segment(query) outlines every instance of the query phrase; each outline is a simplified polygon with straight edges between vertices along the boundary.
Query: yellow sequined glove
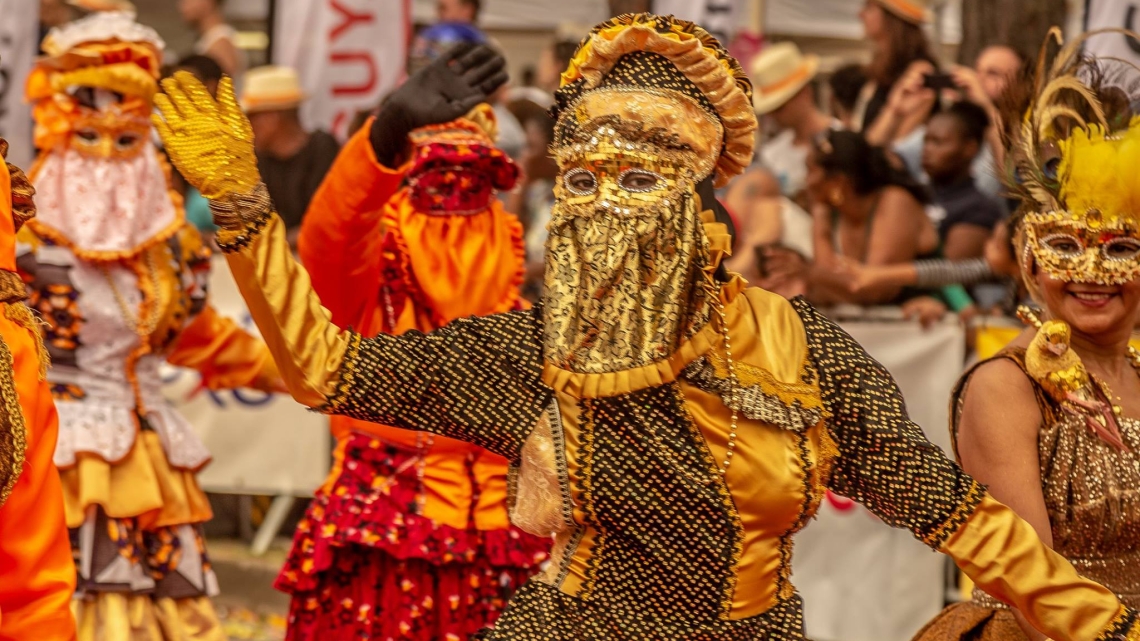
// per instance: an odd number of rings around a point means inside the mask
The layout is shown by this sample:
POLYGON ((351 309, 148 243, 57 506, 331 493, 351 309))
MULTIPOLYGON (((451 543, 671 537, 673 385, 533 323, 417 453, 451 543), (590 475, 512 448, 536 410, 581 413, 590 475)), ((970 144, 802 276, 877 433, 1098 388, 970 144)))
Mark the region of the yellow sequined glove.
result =
POLYGON ((235 100, 231 78, 225 76, 219 84, 216 102, 204 87, 191 73, 180 71, 162 81, 163 94, 156 95, 155 104, 161 114, 152 116, 153 122, 164 143, 168 155, 181 174, 207 199, 216 200, 249 193, 261 182, 254 152, 252 127, 235 100))

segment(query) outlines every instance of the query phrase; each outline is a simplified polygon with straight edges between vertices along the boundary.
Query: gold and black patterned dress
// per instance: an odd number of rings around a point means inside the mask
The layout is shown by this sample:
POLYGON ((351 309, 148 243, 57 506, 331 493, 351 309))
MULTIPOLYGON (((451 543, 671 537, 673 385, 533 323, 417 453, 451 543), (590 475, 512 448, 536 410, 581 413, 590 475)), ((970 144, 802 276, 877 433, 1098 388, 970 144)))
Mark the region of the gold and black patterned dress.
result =
POLYGON ((250 226, 226 249, 230 268, 296 399, 324 411, 411 429, 428 429, 487 448, 511 461, 515 523, 532 533, 556 537, 550 568, 520 589, 496 626, 482 638, 544 641, 593 639, 792 640, 804 638, 801 602, 791 582, 792 535, 809 521, 827 489, 861 502, 891 526, 906 528, 932 548, 948 554, 990 591, 1025 609, 1034 621, 1057 639, 1136 639, 1136 616, 1103 587, 1079 578, 1068 564, 1041 544, 1031 527, 995 500, 928 441, 908 418, 898 389, 887 372, 850 337, 803 301, 789 301, 734 280, 721 288, 725 328, 715 319, 688 337, 671 357, 648 366, 599 374, 571 373, 544 362, 541 309, 458 320, 435 332, 364 338, 333 326, 285 243, 284 229, 262 191, 234 199, 250 226), (732 411, 735 406, 740 418, 734 462, 723 477, 717 469, 726 454, 732 411), (729 334, 738 393, 731 394, 723 331, 729 334), (1079 616, 1068 606, 1083 603, 1079 616))
MULTIPOLYGON (((1042 490, 1049 516, 1054 550, 1068 559, 1082 575, 1099 582, 1115 592, 1122 602, 1133 608, 1140 607, 1140 421, 1123 417, 1120 421, 1121 435, 1129 450, 1122 453, 1103 441, 1087 427, 1083 418, 1065 411, 1040 385, 1034 382, 1035 396, 1044 421, 1037 439, 1042 490)), ((1018 641, 1026 638, 1009 608, 977 588, 971 601, 949 607, 915 638, 920 641, 1018 641)), ((969 371, 955 389, 951 429, 956 450, 959 417, 969 378, 969 371)), ((1009 359, 1025 371, 1025 348, 1009 348, 994 358, 1009 359)))

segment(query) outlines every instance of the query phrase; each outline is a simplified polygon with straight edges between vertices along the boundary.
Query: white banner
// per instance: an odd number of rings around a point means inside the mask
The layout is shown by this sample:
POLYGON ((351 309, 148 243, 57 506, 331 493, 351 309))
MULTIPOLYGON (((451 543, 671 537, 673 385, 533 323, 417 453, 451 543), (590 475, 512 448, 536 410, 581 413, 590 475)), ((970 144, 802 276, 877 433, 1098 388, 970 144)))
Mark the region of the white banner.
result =
POLYGON ((9 161, 24 169, 28 168, 35 155, 32 140, 32 122, 30 108, 24 101, 24 89, 27 77, 36 57, 38 49, 39 21, 38 17, 39 3, 32 0, 0 0, 0 136, 10 142, 9 161))
MULTIPOLYGON (((907 641, 942 608, 945 596, 945 559, 916 540, 909 532, 888 528, 866 509, 840 497, 828 496, 815 521, 796 537, 792 580, 804 598, 807 635, 818 641, 907 641)), ((915 324, 894 322, 841 324, 867 351, 891 372, 902 391, 910 417, 922 427, 928 439, 949 451, 948 403, 951 390, 964 366, 965 332, 957 323, 940 324, 925 332, 915 324)))
MULTIPOLYGON (((323 416, 309 411, 286 396, 273 396, 250 390, 214 392, 202 388, 196 372, 171 368, 165 370, 166 395, 193 426, 213 456, 213 460, 198 475, 199 484, 208 492, 227 493, 309 496, 323 483, 330 468, 331 442, 327 419, 323 416)), ((237 321, 251 333, 257 332, 224 259, 219 256, 214 261, 210 285, 211 303, 218 312, 237 321)))
POLYGON ((396 87, 405 74, 405 59, 410 31, 410 0, 290 0, 277 2, 272 59, 274 63, 296 68, 309 98, 301 110, 306 127, 325 129, 343 141, 356 112, 376 108, 384 95, 396 87))
POLYGON ((653 12, 660 14, 670 14, 697 23, 715 36, 723 44, 728 47, 736 33, 742 26, 746 26, 744 18, 748 8, 744 0, 653 0, 653 12))
MULTIPOLYGON (((1134 31, 1140 30, 1140 2, 1125 0, 1087 0, 1085 4, 1085 28, 1090 31, 1107 28, 1124 29, 1134 31)), ((1086 52, 1099 57, 1115 57, 1140 66, 1140 42, 1123 34, 1113 33, 1094 36, 1087 41, 1085 47, 1086 52)))

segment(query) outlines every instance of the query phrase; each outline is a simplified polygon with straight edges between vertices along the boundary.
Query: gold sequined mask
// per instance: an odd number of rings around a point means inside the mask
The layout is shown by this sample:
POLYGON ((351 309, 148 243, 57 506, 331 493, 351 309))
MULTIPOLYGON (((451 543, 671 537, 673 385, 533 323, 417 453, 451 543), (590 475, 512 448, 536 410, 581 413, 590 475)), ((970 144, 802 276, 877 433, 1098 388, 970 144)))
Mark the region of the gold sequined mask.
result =
MULTIPOLYGON (((121 100, 117 98, 102 100, 93 105, 78 104, 74 106, 76 115, 71 122, 71 132, 70 147, 84 156, 109 159, 125 159, 134 158, 146 148, 149 141, 150 125, 150 102, 140 98, 130 97, 121 100)), ((97 94, 108 93, 103 90, 93 90, 97 94)), ((74 98, 61 98, 65 100, 74 98)))
POLYGON ((547 360, 569 370, 590 373, 625 370, 669 357, 683 340, 707 319, 706 291, 700 277, 708 258, 707 242, 698 215, 694 193, 700 163, 694 151, 663 130, 645 130, 642 124, 611 115, 591 120, 553 149, 560 168, 547 244, 544 313, 547 360))
POLYGON ((1106 135, 1098 124, 1076 130, 1059 144, 1060 154, 1058 169, 1060 209, 1043 213, 1031 212, 1025 217, 1026 249, 1050 277, 1064 281, 1111 285, 1123 284, 1140 276, 1140 188, 1135 179, 1136 166, 1140 166, 1140 116, 1122 133, 1106 135))
POLYGON ((563 76, 553 112, 558 120, 551 150, 560 168, 548 236, 543 301, 544 359, 549 366, 584 374, 619 372, 659 362, 672 356, 687 339, 707 323, 715 287, 708 240, 698 209, 697 186, 707 179, 725 183, 750 161, 756 123, 751 104, 751 85, 737 61, 710 35, 697 25, 668 16, 630 13, 600 24, 584 40, 563 76))

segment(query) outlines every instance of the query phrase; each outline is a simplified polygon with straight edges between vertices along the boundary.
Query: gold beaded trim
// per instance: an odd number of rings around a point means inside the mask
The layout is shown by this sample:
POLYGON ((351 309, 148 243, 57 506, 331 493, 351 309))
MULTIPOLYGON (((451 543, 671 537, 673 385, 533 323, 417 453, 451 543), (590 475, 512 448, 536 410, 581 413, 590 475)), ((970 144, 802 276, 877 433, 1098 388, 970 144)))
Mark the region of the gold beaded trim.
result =
POLYGON ((220 249, 227 253, 237 251, 249 245, 260 232, 273 214, 273 204, 266 187, 263 183, 258 183, 251 192, 244 194, 231 194, 224 198, 209 201, 215 224, 219 227, 216 239, 220 249))
POLYGON ((350 331, 348 343, 338 376, 338 380, 332 394, 322 406, 315 408, 318 412, 326 414, 336 414, 348 401, 354 389, 354 381, 356 377, 361 347, 363 339, 362 335, 350 331))
POLYGON ((1140 618, 1137 613, 1122 605, 1120 611, 1107 628, 1097 637, 1096 641, 1140 641, 1140 618))
POLYGON ((15 385, 13 357, 9 348, 0 336, 0 506, 2 506, 10 495, 23 470, 26 450, 26 428, 15 385))
POLYGON ((922 537, 922 541, 932 549, 939 550, 942 546, 969 518, 987 494, 986 488, 977 482, 973 481, 963 500, 955 509, 951 516, 929 534, 922 537))
POLYGON ((24 301, 27 297, 27 286, 17 273, 5 270, 0 270, 0 303, 14 303, 24 301))

